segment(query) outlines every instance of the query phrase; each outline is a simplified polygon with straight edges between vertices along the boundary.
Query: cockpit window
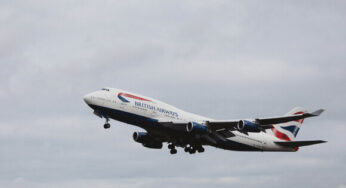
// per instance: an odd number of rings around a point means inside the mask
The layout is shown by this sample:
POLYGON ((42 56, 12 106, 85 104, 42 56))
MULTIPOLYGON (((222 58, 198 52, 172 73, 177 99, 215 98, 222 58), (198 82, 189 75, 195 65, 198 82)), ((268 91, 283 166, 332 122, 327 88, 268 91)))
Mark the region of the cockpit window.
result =
POLYGON ((105 88, 103 88, 100 90, 109 91, 109 89, 105 88))

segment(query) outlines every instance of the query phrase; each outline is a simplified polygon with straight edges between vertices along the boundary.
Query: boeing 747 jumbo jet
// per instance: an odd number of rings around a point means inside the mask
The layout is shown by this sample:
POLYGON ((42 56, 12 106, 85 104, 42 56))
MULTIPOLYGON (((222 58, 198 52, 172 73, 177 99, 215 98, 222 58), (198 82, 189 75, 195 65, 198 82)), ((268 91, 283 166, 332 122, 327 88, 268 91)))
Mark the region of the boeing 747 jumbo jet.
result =
POLYGON ((163 148, 163 143, 167 142, 171 154, 177 154, 177 147, 183 147, 184 151, 192 154, 197 152, 204 152, 204 146, 212 146, 228 150, 243 151, 279 151, 290 152, 297 151, 299 147, 322 143, 326 142, 321 140, 301 141, 294 141, 301 126, 305 118, 307 118, 320 115, 324 110, 322 109, 309 113, 303 108, 297 107, 293 109, 285 115, 277 117, 251 119, 229 120, 215 120, 195 114, 189 113, 157 100, 122 90, 108 87, 84 96, 84 101, 94 110, 94 114, 105 119, 104 129, 110 128, 109 119, 113 119, 143 128, 147 132, 137 132, 133 133, 133 139, 148 148, 159 149, 163 148))

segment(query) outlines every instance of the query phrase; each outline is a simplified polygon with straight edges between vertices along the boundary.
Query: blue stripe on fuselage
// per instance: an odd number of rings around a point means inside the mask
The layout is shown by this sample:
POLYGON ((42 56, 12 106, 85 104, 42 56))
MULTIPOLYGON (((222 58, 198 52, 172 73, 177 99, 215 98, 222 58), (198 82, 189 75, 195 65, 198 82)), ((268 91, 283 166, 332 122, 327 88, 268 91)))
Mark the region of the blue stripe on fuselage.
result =
POLYGON ((128 103, 129 101, 120 95, 118 95, 118 98, 123 102, 128 103))

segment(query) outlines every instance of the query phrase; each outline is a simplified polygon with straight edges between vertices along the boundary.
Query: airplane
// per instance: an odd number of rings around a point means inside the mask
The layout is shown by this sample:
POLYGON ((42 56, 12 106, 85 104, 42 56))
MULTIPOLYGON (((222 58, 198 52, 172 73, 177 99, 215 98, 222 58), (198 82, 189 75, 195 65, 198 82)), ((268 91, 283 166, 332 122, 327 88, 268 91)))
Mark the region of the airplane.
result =
POLYGON ((300 107, 296 107, 283 116, 264 118, 249 119, 229 120, 216 120, 187 112, 157 100, 123 90, 109 87, 106 87, 88 94, 83 97, 86 104, 93 109, 93 113, 101 118, 105 118, 104 129, 110 128, 110 119, 137 126, 146 131, 133 132, 133 139, 145 147, 155 149, 161 149, 164 143, 168 142, 168 148, 171 154, 177 154, 177 147, 184 148, 184 151, 193 154, 197 152, 201 153, 205 151, 204 146, 211 146, 227 150, 242 151, 252 151, 293 152, 298 151, 299 147, 323 143, 327 142, 322 140, 295 141, 297 134, 301 127, 305 118, 318 116, 325 110, 321 109, 311 113, 300 107))

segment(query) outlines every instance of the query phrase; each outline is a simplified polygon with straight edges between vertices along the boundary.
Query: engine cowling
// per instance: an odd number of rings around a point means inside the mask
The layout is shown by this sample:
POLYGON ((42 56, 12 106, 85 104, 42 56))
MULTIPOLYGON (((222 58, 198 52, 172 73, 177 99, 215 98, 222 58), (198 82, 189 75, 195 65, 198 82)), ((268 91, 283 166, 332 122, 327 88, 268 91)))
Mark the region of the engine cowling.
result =
POLYGON ((239 131, 246 132, 259 132, 261 131, 257 124, 246 120, 240 120, 238 123, 237 128, 239 131))
POLYGON ((199 133, 200 134, 205 134, 209 133, 209 130, 207 126, 205 125, 194 122, 189 122, 186 127, 187 132, 199 133))
POLYGON ((161 149, 163 145, 162 142, 157 141, 151 136, 147 134, 149 133, 143 132, 134 132, 133 134, 133 138, 136 142, 140 143, 145 147, 155 149, 161 149))

